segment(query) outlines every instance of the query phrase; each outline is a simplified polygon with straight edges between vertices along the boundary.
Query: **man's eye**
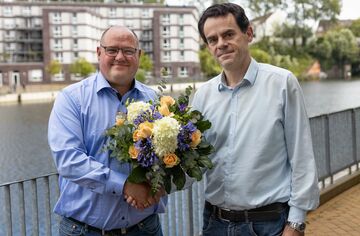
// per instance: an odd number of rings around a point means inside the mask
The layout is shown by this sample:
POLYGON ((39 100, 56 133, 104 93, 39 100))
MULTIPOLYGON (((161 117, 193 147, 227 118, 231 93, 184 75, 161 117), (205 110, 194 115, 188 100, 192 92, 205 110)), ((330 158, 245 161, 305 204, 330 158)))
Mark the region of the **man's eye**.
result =
POLYGON ((128 55, 132 55, 135 54, 136 50, 131 48, 124 48, 123 50, 124 54, 128 55))
POLYGON ((111 54, 116 54, 118 51, 118 49, 114 48, 107 48, 107 52, 111 54))

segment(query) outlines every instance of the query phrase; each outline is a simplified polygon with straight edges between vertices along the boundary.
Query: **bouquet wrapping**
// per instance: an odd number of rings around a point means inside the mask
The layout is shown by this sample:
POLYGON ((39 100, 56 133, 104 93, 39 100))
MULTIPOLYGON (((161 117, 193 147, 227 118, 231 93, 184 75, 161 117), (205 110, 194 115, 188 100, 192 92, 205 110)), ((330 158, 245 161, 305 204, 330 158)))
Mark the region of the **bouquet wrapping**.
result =
POLYGON ((110 157, 116 158, 120 161, 130 163, 132 168, 128 180, 134 183, 148 182, 151 187, 151 193, 154 194, 163 187, 167 193, 170 193, 172 183, 176 186, 177 190, 183 189, 186 179, 186 174, 200 182, 202 178, 202 168, 211 168, 214 166, 208 156, 214 151, 213 146, 206 141, 202 133, 211 127, 211 123, 205 119, 199 111, 193 110, 189 107, 189 99, 192 88, 188 87, 185 91, 185 94, 181 94, 177 100, 169 96, 159 96, 158 100, 149 102, 135 101, 127 102, 127 113, 118 113, 116 119, 116 123, 106 131, 105 135, 109 137, 108 141, 105 146, 105 150, 111 150, 110 157))

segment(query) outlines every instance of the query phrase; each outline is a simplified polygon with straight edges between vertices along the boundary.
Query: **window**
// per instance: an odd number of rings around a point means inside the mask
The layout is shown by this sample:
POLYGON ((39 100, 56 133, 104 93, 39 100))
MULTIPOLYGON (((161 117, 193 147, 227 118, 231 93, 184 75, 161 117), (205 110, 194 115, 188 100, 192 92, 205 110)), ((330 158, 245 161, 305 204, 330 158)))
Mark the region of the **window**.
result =
POLYGON ((56 37, 61 37, 62 36, 62 32, 61 27, 57 26, 55 26, 53 30, 53 36, 56 37))
POLYGON ((171 40, 167 39, 164 39, 163 42, 163 49, 170 49, 170 42, 169 41, 171 40))
POLYGON ((63 72, 61 70, 61 72, 52 76, 52 80, 55 81, 64 81, 65 80, 63 72))
POLYGON ((4 16, 12 16, 13 15, 12 11, 12 7, 11 6, 7 6, 5 7, 4 8, 4 12, 3 10, 4 16))
POLYGON ((169 14, 166 14, 162 15, 162 24, 170 24, 170 15, 169 14))
POLYGON ((184 40, 182 37, 180 40, 180 44, 179 45, 180 49, 183 49, 184 47, 184 40))
POLYGON ((162 57, 162 61, 167 62, 169 62, 171 58, 171 56, 170 51, 164 51, 162 57))
POLYGON ((53 22, 56 23, 61 23, 61 13, 59 12, 54 12, 53 15, 53 22))
POLYGON ((112 17, 116 17, 116 8, 110 8, 109 11, 109 16, 112 17))
POLYGON ((63 62, 63 57, 62 52, 56 52, 55 55, 55 60, 58 60, 59 62, 63 62))
POLYGON ((165 36, 170 36, 170 27, 166 26, 164 26, 162 30, 162 35, 165 36))
POLYGON ((180 14, 179 17, 179 24, 184 24, 184 14, 180 14))
POLYGON ((180 51, 180 53, 179 60, 183 61, 184 59, 184 51, 180 51))
POLYGON ((78 52, 74 52, 73 57, 75 58, 73 59, 78 59, 79 55, 78 56, 78 52))
POLYGON ((179 33, 179 37, 184 37, 184 26, 180 26, 179 33))
POLYGON ((78 41, 79 40, 75 39, 73 41, 73 49, 76 50, 78 49, 78 41))
POLYGON ((72 23, 77 23, 77 13, 76 12, 72 14, 72 23))
POLYGON ((62 48, 62 41, 58 39, 55 39, 54 49, 57 50, 61 50, 62 48))
POLYGON ((3 75, 1 71, 0 72, 0 87, 4 86, 3 85, 3 75))
POLYGON ((77 36, 78 34, 78 30, 77 25, 73 25, 72 28, 72 34, 73 36, 77 36))
POLYGON ((179 77, 187 77, 188 75, 187 68, 185 67, 180 67, 179 70, 179 74, 178 72, 179 77))
POLYGON ((41 82, 43 79, 43 75, 42 70, 38 69, 34 69, 36 70, 30 70, 28 74, 29 78, 27 79, 32 82, 41 82))
POLYGON ((172 68, 170 67, 163 67, 163 69, 162 76, 166 78, 169 77, 173 76, 172 75, 172 68))
POLYGON ((150 17, 150 10, 148 9, 142 9, 141 13, 142 11, 142 16, 143 18, 147 18, 150 17))

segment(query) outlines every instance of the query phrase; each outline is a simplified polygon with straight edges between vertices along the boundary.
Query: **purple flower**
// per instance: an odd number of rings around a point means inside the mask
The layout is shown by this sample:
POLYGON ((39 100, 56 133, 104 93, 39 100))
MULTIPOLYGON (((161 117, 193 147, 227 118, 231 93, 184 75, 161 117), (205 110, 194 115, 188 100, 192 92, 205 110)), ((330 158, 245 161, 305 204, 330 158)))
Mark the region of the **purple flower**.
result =
POLYGON ((135 143, 135 147, 139 150, 140 150, 138 155, 137 158, 139 164, 143 167, 151 167, 157 160, 158 162, 158 158, 153 150, 153 148, 152 143, 150 138, 146 138, 148 139, 143 139, 138 141, 135 143))
POLYGON ((195 126, 192 122, 188 122, 186 125, 181 127, 177 138, 178 142, 178 147, 180 151, 186 151, 190 149, 191 138, 191 134, 196 131, 197 128, 195 126))
POLYGON ((186 111, 187 105, 188 104, 183 103, 185 104, 179 104, 178 106, 181 113, 182 111, 182 113, 186 111))

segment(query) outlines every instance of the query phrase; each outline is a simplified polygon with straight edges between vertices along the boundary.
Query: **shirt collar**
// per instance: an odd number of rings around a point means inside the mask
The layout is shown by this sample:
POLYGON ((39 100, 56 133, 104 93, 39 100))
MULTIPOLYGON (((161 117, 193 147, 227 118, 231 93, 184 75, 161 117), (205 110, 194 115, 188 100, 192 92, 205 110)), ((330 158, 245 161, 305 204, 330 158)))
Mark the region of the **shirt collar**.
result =
MULTIPOLYGON (((256 78, 259 68, 259 66, 256 60, 252 58, 251 57, 251 61, 246 73, 241 83, 234 88, 235 89, 236 89, 243 86, 248 85, 252 86, 255 82, 256 78)), ((226 83, 224 71, 219 75, 219 79, 218 90, 221 91, 222 91, 229 88, 226 83)))
MULTIPOLYGON (((98 71, 97 78, 97 93, 102 90, 105 89, 111 89, 115 91, 116 92, 114 88, 112 88, 108 81, 105 78, 100 71, 99 73, 98 71)), ((130 89, 130 91, 134 89, 136 89, 140 91, 141 92, 146 92, 139 82, 135 79, 134 80, 135 82, 133 84, 130 89)))

